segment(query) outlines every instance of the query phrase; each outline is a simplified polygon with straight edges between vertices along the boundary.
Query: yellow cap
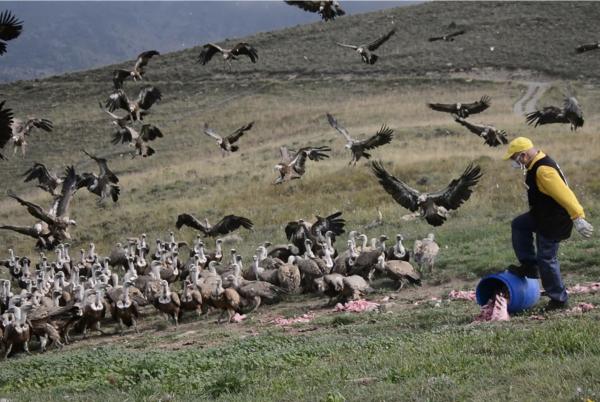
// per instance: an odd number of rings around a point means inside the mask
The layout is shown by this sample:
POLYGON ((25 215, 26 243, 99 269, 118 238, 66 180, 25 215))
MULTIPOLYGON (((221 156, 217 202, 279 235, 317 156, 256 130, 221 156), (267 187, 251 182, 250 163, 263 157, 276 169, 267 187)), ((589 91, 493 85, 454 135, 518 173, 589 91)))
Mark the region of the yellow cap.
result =
POLYGON ((503 160, 507 160, 511 158, 514 154, 528 150, 534 147, 534 146, 531 140, 525 137, 517 137, 511 141, 508 145, 508 149, 506 153, 503 158, 503 160))

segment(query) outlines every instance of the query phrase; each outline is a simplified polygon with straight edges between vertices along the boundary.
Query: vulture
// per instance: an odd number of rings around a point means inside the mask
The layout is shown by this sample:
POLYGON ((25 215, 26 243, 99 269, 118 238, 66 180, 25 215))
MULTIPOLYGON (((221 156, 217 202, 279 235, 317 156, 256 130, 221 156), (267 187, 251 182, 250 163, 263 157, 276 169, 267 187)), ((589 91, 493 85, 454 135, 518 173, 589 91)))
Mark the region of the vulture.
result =
POLYGON ((356 51, 361 57, 363 62, 367 64, 372 65, 378 60, 378 56, 372 52, 379 48, 382 44, 386 42, 391 36, 395 34, 395 29, 392 29, 387 33, 375 40, 367 44, 353 45, 336 42, 337 45, 343 47, 352 49, 356 51))
MULTIPOLYGON (((121 117, 109 111, 103 106, 102 102, 99 102, 100 108, 110 116, 114 125, 120 128, 125 128, 128 123, 135 121, 134 115, 128 113, 122 117, 121 117)), ((143 117, 149 113, 143 109, 140 113, 140 120, 143 120, 143 117)))
POLYGON ((454 41, 456 37, 460 35, 465 34, 465 30, 460 30, 451 33, 440 36, 431 37, 428 39, 430 42, 437 41, 442 40, 440 41, 445 41, 449 42, 454 41))
POLYGON ((576 53, 582 53, 593 50, 600 49, 600 42, 596 42, 596 43, 583 44, 576 47, 576 53))
POLYGON ((208 126, 208 123, 205 123, 204 128, 204 133, 210 137, 216 140, 217 144, 221 150, 223 156, 232 152, 235 152, 239 150, 239 146, 233 145, 243 136, 245 132, 250 130, 253 126, 254 122, 251 122, 237 129, 232 133, 226 137, 223 138, 216 133, 208 126))
MULTIPOLYGON (((4 107, 5 101, 1 101, 0 104, 0 150, 4 148, 9 141, 11 140, 12 136, 12 128, 13 114, 11 109, 4 107)), ((0 160, 4 159, 4 156, 0 152, 0 160)))
POLYGON ((113 71, 113 83, 116 90, 123 88, 123 81, 129 77, 131 77, 134 81, 141 80, 145 72, 144 68, 152 57, 160 55, 158 51, 154 50, 151 50, 140 53, 138 56, 134 67, 131 71, 123 69, 118 69, 113 71))
POLYGON ((240 42, 231 49, 226 49, 211 43, 204 45, 198 58, 198 62, 205 66, 209 62, 216 53, 221 53, 224 61, 231 67, 231 60, 237 60, 239 55, 244 55, 250 58, 251 62, 255 64, 258 59, 258 55, 256 49, 249 44, 244 42, 240 42))
POLYGON ((6 53, 7 49, 7 44, 4 42, 17 38, 21 34, 23 26, 23 22, 18 20, 10 11, 6 10, 0 14, 0 55, 6 53))
POLYGON ((288 222, 285 228, 286 237, 292 244, 298 248, 298 254, 304 254, 306 251, 305 240, 310 240, 315 246, 317 254, 320 254, 320 249, 326 241, 326 236, 327 232, 331 232, 331 241, 334 242, 336 236, 343 234, 346 221, 341 217, 342 212, 338 211, 326 217, 316 216, 316 221, 312 224, 307 222, 302 219, 295 221, 288 222))
POLYGON ((469 122, 463 118, 455 115, 455 121, 465 127, 470 131, 475 134, 484 139, 484 143, 491 147, 496 147, 509 142, 506 136, 506 132, 503 130, 499 130, 493 126, 481 124, 477 124, 469 122))
POLYGON ((115 184, 119 182, 118 178, 108 167, 107 160, 88 153, 84 150, 81 151, 84 153, 96 162, 99 168, 99 174, 89 173, 83 173, 79 179, 77 185, 77 189, 85 187, 92 193, 100 197, 97 203, 101 203, 106 197, 110 196, 114 202, 117 202, 120 194, 120 187, 115 184))
POLYGON ((119 89, 112 94, 110 96, 106 102, 105 106, 110 113, 118 109, 122 109, 131 114, 131 118, 133 121, 142 120, 144 112, 148 111, 154 103, 162 99, 162 95, 159 89, 153 86, 145 86, 140 91, 136 100, 131 102, 123 90, 119 89))
POLYGON ((453 210, 457 209, 466 201, 470 198, 472 191, 472 187, 477 184, 482 175, 480 167, 477 165, 469 164, 461 176, 457 179, 452 180, 448 186, 442 190, 430 193, 422 193, 412 188, 400 180, 389 174, 383 166, 382 162, 372 162, 372 170, 382 186, 394 199, 399 204, 413 212, 419 210, 422 217, 432 226, 439 226, 443 224, 447 218, 449 210, 453 210))
POLYGON ((253 224, 250 220, 244 217, 233 215, 228 215, 222 218, 218 223, 213 226, 212 227, 206 217, 204 225, 196 218, 190 214, 184 213, 178 216, 176 223, 177 229, 181 229, 182 226, 188 226, 200 231, 206 236, 211 237, 216 237, 221 235, 225 235, 236 230, 241 227, 252 230, 253 224))
POLYGON ((575 97, 566 97, 562 109, 555 106, 548 106, 536 111, 527 114, 526 119, 528 124, 530 125, 534 124, 534 126, 556 123, 570 123, 571 130, 575 131, 584 125, 583 113, 579 104, 575 97))
POLYGON ((59 177, 54 173, 49 171, 45 165, 40 163, 34 163, 33 167, 26 171, 23 175, 25 178, 24 182, 29 182, 33 180, 38 180, 38 187, 50 193, 51 195, 56 196, 55 191, 58 187, 58 186, 64 182, 64 177, 59 177))
POLYGON ((153 141, 157 138, 162 138, 163 135, 159 128, 151 124, 143 124, 141 128, 140 132, 129 126, 124 126, 116 131, 113 137, 112 144, 117 145, 120 143, 128 143, 130 147, 135 148, 135 154, 145 157, 152 156, 156 151, 146 143, 153 141))
POLYGON ((351 150, 352 154, 352 160, 348 163, 356 165, 357 161, 362 157, 368 159, 372 156, 365 151, 390 143, 393 137, 393 130, 383 125, 377 133, 368 138, 362 140, 358 140, 351 138, 347 130, 337 122, 337 121, 331 114, 327 113, 327 117, 329 124, 341 134, 345 138, 347 142, 345 147, 351 150))
POLYGON ((279 174, 279 176, 273 184, 279 184, 296 179, 300 179, 304 174, 306 170, 305 166, 307 158, 314 161, 319 161, 330 156, 326 153, 331 151, 331 148, 327 146, 311 147, 305 147, 301 148, 297 151, 290 150, 284 146, 280 148, 281 160, 275 167, 279 174))
POLYGON ((25 155, 26 147, 28 144, 26 140, 26 136, 29 136, 34 128, 38 128, 49 133, 53 130, 53 125, 51 121, 46 119, 30 118, 26 121, 21 119, 13 118, 11 126, 12 134, 13 150, 14 150, 13 154, 17 152, 17 148, 21 148, 23 156, 25 155))
POLYGON ((451 104, 437 103, 427 103, 428 107, 435 111, 444 112, 448 113, 455 114, 462 118, 465 118, 472 114, 480 113, 487 109, 491 104, 491 98, 485 94, 480 100, 470 103, 455 103, 451 104))
POLYGON ((68 229, 72 225, 76 225, 75 221, 69 218, 69 208, 71 200, 77 189, 78 178, 73 167, 71 166, 66 169, 66 175, 62 184, 61 194, 55 197, 52 205, 49 211, 45 211, 42 207, 27 201, 9 192, 9 197, 13 198, 23 206, 26 207, 29 214, 39 220, 37 223, 30 227, 20 227, 8 225, 0 225, 0 229, 10 230, 33 238, 37 240, 36 246, 40 249, 52 250, 60 243, 71 239, 68 229))
POLYGON ((345 15, 345 11, 341 7, 337 0, 298 1, 294 1, 286 0, 286 4, 296 6, 308 12, 316 13, 320 14, 322 19, 325 21, 334 20, 336 16, 341 16, 345 15))

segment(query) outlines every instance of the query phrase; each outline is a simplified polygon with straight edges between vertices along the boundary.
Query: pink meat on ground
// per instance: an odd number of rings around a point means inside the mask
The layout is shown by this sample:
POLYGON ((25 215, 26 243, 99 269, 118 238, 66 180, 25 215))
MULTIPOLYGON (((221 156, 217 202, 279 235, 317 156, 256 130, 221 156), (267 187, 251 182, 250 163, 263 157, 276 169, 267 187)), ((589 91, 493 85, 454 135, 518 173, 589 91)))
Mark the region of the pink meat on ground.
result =
POLYGON ((300 316, 292 318, 277 317, 271 321, 274 324, 278 326, 285 326, 294 324, 299 323, 307 323, 314 319, 314 313, 309 312, 300 316))
POLYGON ((597 283, 593 283, 583 284, 584 285, 577 284, 567 289, 567 292, 571 294, 578 294, 595 293, 600 291, 600 283, 596 282, 597 283))
POLYGON ((339 303, 335 306, 334 311, 337 312, 358 312, 371 311, 375 310, 379 308, 379 304, 377 303, 361 299, 361 300, 350 301, 344 304, 339 303))
POLYGON ((460 300, 475 301, 476 297, 476 295, 475 291, 471 290, 472 291, 457 290, 453 290, 449 292, 448 297, 452 300, 460 300))
POLYGON ((482 306, 481 310, 479 314, 475 319, 474 322, 493 321, 508 321, 510 317, 507 310, 508 302, 507 298, 500 293, 498 293, 487 302, 486 305, 482 306))

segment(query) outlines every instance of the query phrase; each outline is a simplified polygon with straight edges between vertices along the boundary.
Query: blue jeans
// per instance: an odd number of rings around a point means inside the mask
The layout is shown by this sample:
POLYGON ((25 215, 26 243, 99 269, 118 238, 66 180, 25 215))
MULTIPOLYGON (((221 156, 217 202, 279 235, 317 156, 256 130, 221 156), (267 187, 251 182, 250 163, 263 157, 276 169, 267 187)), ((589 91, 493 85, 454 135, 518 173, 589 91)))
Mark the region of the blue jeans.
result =
POLYGON ((512 242, 514 251, 519 262, 524 265, 537 265, 539 268, 542 285, 550 299, 562 302, 567 302, 568 296, 560 274, 560 265, 557 257, 560 241, 549 239, 536 232, 536 226, 533 218, 529 213, 525 213, 515 218, 512 222, 512 242), (534 243, 533 234, 536 233, 536 242, 534 248, 534 243))

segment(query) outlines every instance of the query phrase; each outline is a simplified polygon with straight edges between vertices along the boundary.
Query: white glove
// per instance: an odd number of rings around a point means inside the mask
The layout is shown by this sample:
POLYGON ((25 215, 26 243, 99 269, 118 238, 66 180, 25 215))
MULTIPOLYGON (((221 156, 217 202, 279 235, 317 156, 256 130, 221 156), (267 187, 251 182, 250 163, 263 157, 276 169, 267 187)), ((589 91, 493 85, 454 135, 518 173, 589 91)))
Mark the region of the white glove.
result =
POLYGON ((583 218, 577 218, 573 221, 575 228, 580 235, 586 238, 590 238, 592 235, 594 230, 592 225, 583 218))

